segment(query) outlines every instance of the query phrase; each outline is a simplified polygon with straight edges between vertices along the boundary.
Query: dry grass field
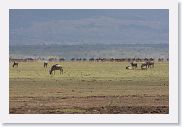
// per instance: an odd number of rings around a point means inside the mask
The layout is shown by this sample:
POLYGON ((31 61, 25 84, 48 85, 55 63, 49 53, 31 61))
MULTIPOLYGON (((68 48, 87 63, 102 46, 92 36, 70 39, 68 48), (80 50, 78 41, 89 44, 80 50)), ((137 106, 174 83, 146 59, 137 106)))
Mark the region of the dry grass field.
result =
POLYGON ((10 75, 9 98, 10 104, 9 110, 10 114, 76 114, 130 114, 157 113, 162 114, 169 113, 169 78, 168 63, 155 63, 155 67, 147 70, 135 69, 137 70, 126 70, 125 67, 130 64, 123 62, 57 62, 63 66, 64 72, 61 76, 57 70, 56 75, 49 75, 49 69, 54 63, 53 62, 48 64, 48 68, 43 68, 43 62, 39 62, 20 62, 18 68, 13 68, 11 63, 10 66, 10 75))

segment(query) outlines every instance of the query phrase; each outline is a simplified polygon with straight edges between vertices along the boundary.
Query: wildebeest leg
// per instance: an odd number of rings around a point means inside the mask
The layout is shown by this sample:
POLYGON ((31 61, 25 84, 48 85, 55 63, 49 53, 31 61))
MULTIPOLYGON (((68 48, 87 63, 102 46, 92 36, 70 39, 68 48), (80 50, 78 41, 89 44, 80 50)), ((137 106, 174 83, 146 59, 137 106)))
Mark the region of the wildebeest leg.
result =
POLYGON ((55 74, 55 69, 54 71, 54 76, 55 74))
POLYGON ((60 74, 63 74, 63 69, 61 67, 60 72, 60 74))

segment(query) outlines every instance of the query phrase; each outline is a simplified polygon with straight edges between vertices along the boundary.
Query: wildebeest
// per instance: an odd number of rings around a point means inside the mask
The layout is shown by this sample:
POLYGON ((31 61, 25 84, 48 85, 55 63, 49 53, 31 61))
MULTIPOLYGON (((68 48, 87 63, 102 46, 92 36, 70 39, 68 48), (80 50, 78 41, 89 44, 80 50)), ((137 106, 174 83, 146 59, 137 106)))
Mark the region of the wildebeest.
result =
POLYGON ((167 62, 169 62, 169 58, 167 58, 167 62))
POLYGON ((44 68, 47 68, 48 64, 48 62, 46 61, 44 61, 44 68))
POLYGON ((95 59, 94 58, 90 58, 89 61, 94 61, 95 59))
POLYGON ((14 60, 13 67, 14 69, 15 66, 18 67, 18 62, 15 62, 14 60))
POLYGON ((130 63, 133 69, 135 68, 136 70, 137 66, 137 63, 134 61, 130 63))
POLYGON ((54 76, 55 74, 55 70, 60 70, 60 74, 63 74, 63 69, 61 65, 57 64, 56 64, 52 66, 49 72, 50 74, 51 75, 54 70, 54 76))
POLYGON ((131 70, 133 68, 130 66, 126 66, 127 71, 128 70, 131 70))
POLYGON ((65 58, 60 58, 59 60, 60 62, 64 62, 65 60, 65 58))
POLYGON ((141 69, 144 70, 142 69, 147 69, 148 67, 148 66, 147 62, 141 64, 141 69))
POLYGON ((147 62, 148 66, 149 69, 149 67, 152 68, 150 67, 154 68, 154 61, 149 61, 147 62))
POLYGON ((163 62, 165 60, 162 58, 158 58, 158 62, 163 62))
POLYGON ((75 61, 75 58, 71 58, 71 61, 75 61))
POLYGON ((87 59, 85 58, 81 59, 84 61, 87 61, 87 59))

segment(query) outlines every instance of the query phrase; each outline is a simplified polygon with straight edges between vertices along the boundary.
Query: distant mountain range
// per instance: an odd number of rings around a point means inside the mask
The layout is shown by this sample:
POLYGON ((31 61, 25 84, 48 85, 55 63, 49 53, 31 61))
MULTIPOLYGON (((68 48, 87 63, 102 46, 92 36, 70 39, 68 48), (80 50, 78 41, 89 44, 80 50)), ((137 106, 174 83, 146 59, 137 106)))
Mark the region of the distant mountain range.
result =
POLYGON ((61 10, 14 10, 10 11, 10 45, 40 45, 56 44, 65 45, 78 45, 89 44, 87 45, 96 44, 131 44, 129 43, 138 44, 148 44, 165 43, 169 43, 169 31, 168 10, 146 9, 140 9, 136 10, 130 9, 126 10, 120 9, 110 10, 112 9, 101 10, 103 9, 91 10, 65 10, 59 9, 61 10))

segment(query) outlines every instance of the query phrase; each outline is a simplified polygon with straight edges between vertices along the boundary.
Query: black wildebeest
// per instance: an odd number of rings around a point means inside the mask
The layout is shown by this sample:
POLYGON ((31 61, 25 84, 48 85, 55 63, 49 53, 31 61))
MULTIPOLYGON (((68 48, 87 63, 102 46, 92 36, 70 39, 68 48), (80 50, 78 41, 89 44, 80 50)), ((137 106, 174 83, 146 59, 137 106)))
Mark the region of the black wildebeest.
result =
POLYGON ((18 62, 15 62, 14 60, 13 67, 14 69, 15 66, 18 67, 18 62))
POLYGON ((44 68, 47 68, 48 64, 48 62, 46 61, 44 61, 44 68))
POLYGON ((135 68, 136 70, 137 66, 137 63, 134 61, 130 63, 133 69, 135 68))
POLYGON ((51 75, 54 70, 54 76, 55 74, 55 70, 60 70, 60 74, 63 74, 63 69, 61 65, 57 64, 56 64, 52 66, 49 72, 50 74, 51 75))

